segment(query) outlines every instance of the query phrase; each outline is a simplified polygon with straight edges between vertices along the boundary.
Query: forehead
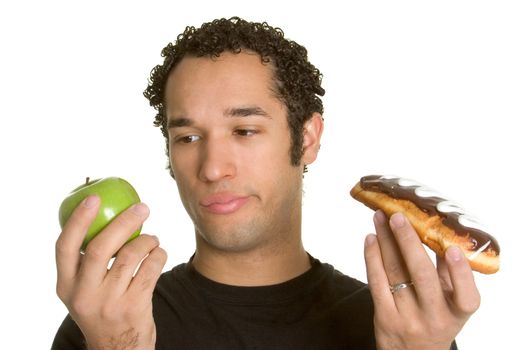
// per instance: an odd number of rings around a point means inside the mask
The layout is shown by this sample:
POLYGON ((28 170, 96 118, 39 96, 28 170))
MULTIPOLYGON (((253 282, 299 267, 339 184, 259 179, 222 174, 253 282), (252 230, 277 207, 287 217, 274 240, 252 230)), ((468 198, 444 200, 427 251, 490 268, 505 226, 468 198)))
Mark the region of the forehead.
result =
POLYGON ((219 57, 200 57, 188 56, 184 57, 170 73, 166 84, 165 95, 165 100, 167 107, 174 104, 180 105, 183 99, 214 98, 219 96, 226 99, 245 98, 276 98, 276 85, 273 65, 262 61, 260 56, 256 53, 244 51, 240 53, 223 52, 219 57))

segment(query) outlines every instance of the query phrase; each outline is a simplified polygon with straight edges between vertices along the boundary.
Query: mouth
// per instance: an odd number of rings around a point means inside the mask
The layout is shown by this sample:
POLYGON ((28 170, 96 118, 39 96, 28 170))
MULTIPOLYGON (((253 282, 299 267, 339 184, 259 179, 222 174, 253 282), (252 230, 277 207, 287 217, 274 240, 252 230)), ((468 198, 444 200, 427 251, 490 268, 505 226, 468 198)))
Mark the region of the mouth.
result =
POLYGON ((224 215, 231 214, 235 212, 244 206, 249 199, 249 196, 244 196, 236 194, 226 193, 219 193, 205 197, 201 200, 199 204, 208 212, 215 214, 224 215))

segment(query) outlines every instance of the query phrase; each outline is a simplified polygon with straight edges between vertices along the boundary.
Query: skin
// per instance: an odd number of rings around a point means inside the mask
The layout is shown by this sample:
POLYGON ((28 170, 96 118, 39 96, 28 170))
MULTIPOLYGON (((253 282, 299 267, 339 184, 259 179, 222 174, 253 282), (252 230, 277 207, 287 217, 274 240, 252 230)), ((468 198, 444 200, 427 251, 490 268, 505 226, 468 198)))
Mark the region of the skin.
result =
POLYGON ((368 235, 365 241, 365 258, 369 285, 376 309, 374 319, 377 348, 382 349, 450 349, 451 344, 471 314, 479 308, 480 296, 475 284, 473 273, 467 259, 458 247, 450 247, 446 252, 444 259, 437 257, 437 269, 421 244, 418 235, 403 215, 399 213, 395 214, 388 220, 383 212, 379 211, 373 216, 377 235, 368 235), (402 289, 392 294, 389 289, 389 285, 412 280, 413 287, 402 289))
POLYGON ((286 118, 287 112, 283 104, 272 92, 274 83, 271 68, 261 63, 259 56, 251 53, 225 53, 217 59, 185 57, 171 73, 166 86, 166 102, 169 130, 169 152, 171 165, 183 204, 194 222, 197 248, 193 263, 197 270, 209 278, 226 284, 246 286, 275 284, 288 280, 306 271, 309 267, 309 260, 301 241, 302 170, 304 165, 315 161, 323 128, 322 117, 316 113, 304 128, 303 158, 301 166, 292 166, 289 152, 291 140, 286 118), (206 206, 210 201, 219 205, 206 206))
MULTIPOLYGON (((196 252, 192 263, 201 274, 217 282, 241 286, 269 285, 286 281, 307 271, 310 266, 301 239, 302 168, 316 159, 323 130, 322 117, 316 112, 304 126, 303 155, 300 166, 292 166, 289 153, 290 137, 284 104, 274 95, 272 68, 253 53, 243 52, 239 54, 223 53, 218 59, 185 57, 171 73, 166 87, 166 105, 169 122, 170 162, 182 201, 195 226, 196 252)), ((78 254, 85 233, 99 206, 98 198, 90 195, 74 212, 57 241, 56 254, 58 276, 57 292, 86 337, 89 349, 154 349, 155 333, 151 301, 154 287, 166 261, 166 254, 155 237, 144 234, 126 244, 128 236, 146 220, 149 212, 145 204, 140 203, 125 211, 89 244, 83 257, 78 254), (106 267, 116 251, 118 255, 109 271, 106 267)), ((377 234, 367 236, 364 253, 369 284, 375 306, 375 331, 378 349, 447 349, 471 314, 477 309, 480 300, 468 262, 459 250, 450 248, 443 259, 439 259, 436 269, 412 227, 398 213, 389 220, 379 211, 373 218, 377 234), (391 294, 389 284, 412 280, 415 285, 391 294)))
POLYGON ((95 219, 101 201, 97 196, 91 195, 86 198, 75 210, 63 229, 56 243, 57 283, 57 294, 68 309, 70 314, 84 334, 88 349, 154 349, 156 333, 152 312, 152 293, 167 258, 165 251, 159 247, 159 240, 154 236, 142 234, 134 240, 125 244, 129 235, 142 225, 149 214, 149 210, 145 204, 139 203, 129 208, 116 218, 88 244, 84 255, 79 254, 83 239, 91 222, 95 219), (116 259, 108 271, 107 266, 116 252, 116 259))

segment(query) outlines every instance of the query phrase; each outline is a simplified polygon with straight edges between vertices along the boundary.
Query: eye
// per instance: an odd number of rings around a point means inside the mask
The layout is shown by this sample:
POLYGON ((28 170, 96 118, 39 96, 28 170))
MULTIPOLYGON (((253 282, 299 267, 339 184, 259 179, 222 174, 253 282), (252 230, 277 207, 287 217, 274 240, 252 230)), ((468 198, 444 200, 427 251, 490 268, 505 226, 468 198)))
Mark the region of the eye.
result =
POLYGON ((253 136, 259 133, 259 131, 254 129, 236 129, 234 132, 234 134, 239 136, 248 137, 253 136))
POLYGON ((196 135, 185 135, 187 136, 182 136, 175 138, 174 143, 190 144, 191 143, 198 141, 200 138, 200 136, 196 135))

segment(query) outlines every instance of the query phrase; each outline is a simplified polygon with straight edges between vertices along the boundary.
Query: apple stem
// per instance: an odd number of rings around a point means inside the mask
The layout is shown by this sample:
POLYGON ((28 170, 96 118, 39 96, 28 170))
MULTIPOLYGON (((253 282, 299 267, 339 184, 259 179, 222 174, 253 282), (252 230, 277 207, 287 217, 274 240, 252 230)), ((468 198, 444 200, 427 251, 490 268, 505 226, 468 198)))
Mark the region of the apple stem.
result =
POLYGON ((85 185, 86 184, 87 185, 89 183, 90 177, 86 177, 85 185))

